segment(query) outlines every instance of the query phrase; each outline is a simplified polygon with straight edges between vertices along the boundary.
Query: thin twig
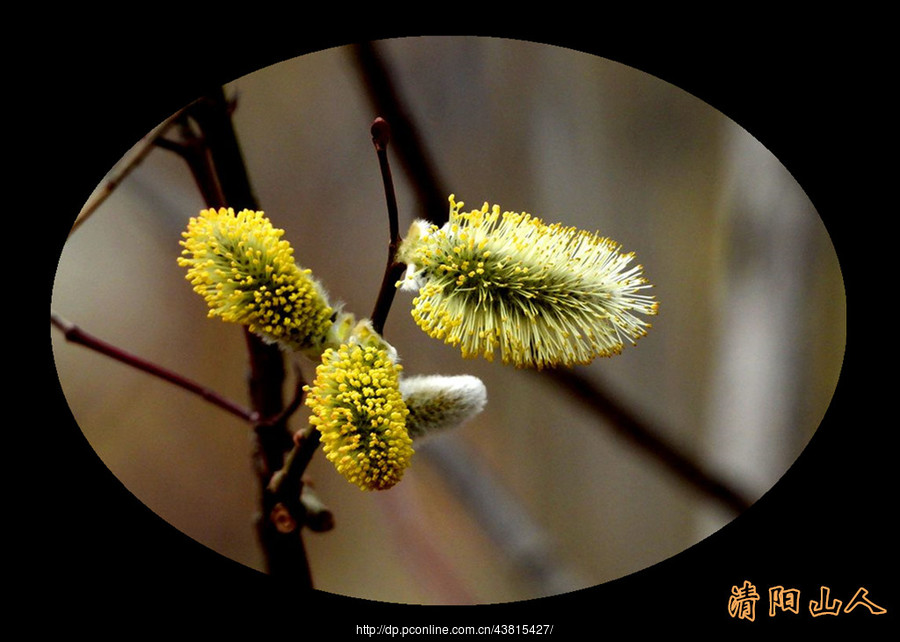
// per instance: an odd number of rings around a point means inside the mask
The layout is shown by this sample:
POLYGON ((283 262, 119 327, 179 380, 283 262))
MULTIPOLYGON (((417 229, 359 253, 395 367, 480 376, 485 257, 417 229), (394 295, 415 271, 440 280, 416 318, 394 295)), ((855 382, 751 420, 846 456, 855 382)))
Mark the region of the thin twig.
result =
POLYGON ((246 409, 213 391, 174 372, 152 363, 144 359, 110 344, 92 335, 55 313, 51 313, 51 324, 61 330, 66 340, 75 344, 81 345, 164 380, 199 396, 217 406, 246 421, 253 423, 259 421, 259 416, 257 412, 246 409))
POLYGON ((395 242, 399 238, 398 208, 387 152, 391 137, 391 129, 389 124, 383 117, 376 117, 371 126, 372 139, 378 158, 383 181, 389 218, 389 227, 391 242, 395 242))
MULTIPOLYGON (((322 508, 312 513, 303 498, 311 502, 310 493, 305 490, 304 474, 320 443, 318 430, 308 425, 304 429, 298 430, 293 436, 293 446, 284 458, 283 466, 271 476, 266 490, 276 503, 282 505, 291 516, 305 515, 300 522, 317 531, 327 530, 326 524, 333 519, 328 511, 322 508)), ((302 404, 304 397, 304 382, 299 367, 295 367, 297 380, 293 401, 285 408, 284 415, 292 414, 302 404)))
POLYGON ((302 477, 319 445, 321 435, 317 429, 309 428, 299 431, 294 436, 294 445, 291 451, 286 455, 284 467, 273 476, 269 484, 269 490, 282 498, 286 496, 299 497, 303 484, 302 477))
POLYGON ((413 120, 409 117, 392 78, 392 74, 372 42, 356 44, 350 49, 366 83, 366 89, 377 113, 390 123, 397 156, 404 170, 411 179, 410 183, 417 196, 421 211, 416 217, 430 220, 440 225, 449 217, 448 194, 438 178, 438 172, 432 159, 428 153, 413 120))
POLYGON ((140 141, 135 147, 131 155, 118 166, 113 169, 109 177, 102 187, 97 190, 83 207, 69 232, 69 237, 94 214, 97 210, 112 194, 115 190, 137 167, 151 152, 158 141, 181 115, 180 110, 168 118, 140 141))
POLYGON ((283 424, 302 406, 304 397, 304 386, 305 382, 300 368, 295 364, 294 370, 295 374, 295 384, 293 396, 291 400, 279 414, 270 418, 264 418, 259 421, 259 425, 268 424, 283 424))
POLYGON ((301 474, 305 471, 320 443, 320 434, 318 430, 308 426, 305 430, 297 432, 294 436, 295 448, 292 452, 294 456, 292 464, 296 472, 301 474))
POLYGON ((382 176, 387 204, 390 238, 388 256, 383 279, 371 318, 373 329, 381 335, 396 292, 396 284, 405 269, 404 264, 396 262, 396 254, 401 240, 399 232, 398 210, 396 198, 387 152, 388 145, 391 137, 391 128, 385 119, 377 117, 371 127, 372 138, 379 162, 380 171, 382 176))
POLYGON ((174 153, 181 157, 186 163, 204 200, 208 205, 216 207, 224 207, 228 205, 229 201, 219 180, 210 151, 205 140, 192 129, 190 119, 190 111, 184 111, 176 121, 181 140, 175 141, 162 137, 156 138, 156 145, 160 148, 174 153))

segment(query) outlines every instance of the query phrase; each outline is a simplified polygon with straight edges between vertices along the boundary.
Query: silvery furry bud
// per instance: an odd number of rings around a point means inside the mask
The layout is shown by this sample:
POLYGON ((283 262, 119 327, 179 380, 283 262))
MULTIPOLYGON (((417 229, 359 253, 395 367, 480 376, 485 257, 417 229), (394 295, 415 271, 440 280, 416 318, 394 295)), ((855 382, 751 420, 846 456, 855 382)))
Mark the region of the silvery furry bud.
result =
POLYGON ((481 412, 486 403, 486 388, 479 378, 469 375, 450 376, 432 375, 421 375, 400 379, 400 390, 409 413, 406 420, 407 430, 411 438, 417 439, 429 434, 460 426, 481 412))

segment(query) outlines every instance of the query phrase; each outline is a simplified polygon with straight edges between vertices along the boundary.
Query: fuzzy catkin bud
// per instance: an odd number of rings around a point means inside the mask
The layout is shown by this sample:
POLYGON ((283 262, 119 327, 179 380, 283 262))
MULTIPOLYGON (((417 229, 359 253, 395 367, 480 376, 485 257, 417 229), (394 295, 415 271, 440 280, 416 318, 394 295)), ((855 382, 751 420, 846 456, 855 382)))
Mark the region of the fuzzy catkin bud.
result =
POLYGON ((479 378, 469 375, 448 376, 436 375, 420 375, 400 380, 400 390, 409 412, 407 419, 407 429, 410 436, 414 440, 452 428, 459 427, 481 412, 487 401, 485 386, 479 378))
POLYGON ((546 223, 526 213, 503 212, 495 205, 464 213, 451 194, 449 221, 441 228, 416 220, 399 249, 398 258, 408 265, 407 277, 397 285, 416 291, 412 315, 418 325, 430 336, 460 347, 464 357, 482 356, 490 360, 498 349, 504 363, 537 368, 590 363, 595 357, 619 354, 626 341, 635 343, 651 325, 635 314, 655 315, 659 304, 641 291, 649 287, 640 265, 630 266, 634 254, 623 252, 615 241, 570 227, 546 223))
POLYGON ((263 212, 220 208, 203 210, 197 217, 192 217, 180 243, 184 248, 177 262, 188 270, 186 277, 209 306, 209 316, 240 324, 269 342, 277 342, 293 350, 307 351, 317 355, 323 350, 332 330, 335 312, 328 303, 325 291, 311 276, 310 270, 301 268, 295 263, 291 244, 282 239, 283 230, 274 228, 263 212))

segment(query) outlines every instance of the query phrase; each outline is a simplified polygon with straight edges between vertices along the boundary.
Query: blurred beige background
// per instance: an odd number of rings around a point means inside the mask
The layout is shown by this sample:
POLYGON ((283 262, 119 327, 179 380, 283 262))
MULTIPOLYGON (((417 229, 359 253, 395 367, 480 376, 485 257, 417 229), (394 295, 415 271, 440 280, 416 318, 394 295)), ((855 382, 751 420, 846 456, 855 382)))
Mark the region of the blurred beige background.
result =
MULTIPOLYGON (((845 301, 839 265, 824 226, 804 193, 776 158, 727 117, 668 83, 612 61, 552 46, 498 39, 439 37, 392 40, 379 44, 444 182, 470 208, 485 202, 603 233, 637 253, 661 306, 650 335, 617 357, 580 369, 646 418, 669 439, 752 499, 767 491, 798 456, 824 414, 838 378, 844 346, 845 301)), ((385 331, 409 373, 476 374, 487 383, 489 406, 473 423, 421 445, 403 482, 388 493, 363 493, 343 480, 319 454, 310 469, 320 495, 336 514, 335 531, 306 536, 316 586, 325 591, 386 601, 421 603, 479 603, 517 600, 595 585, 644 568, 690 547, 735 516, 671 475, 536 373, 459 357, 458 351, 423 335, 410 318, 410 295, 398 293, 385 331)), ((234 121, 260 205, 293 245, 297 258, 358 316, 370 313, 382 274, 388 241, 385 202, 369 130, 374 113, 349 48, 304 55, 236 80, 226 89, 238 99, 234 121)), ((153 152, 69 241, 60 260, 52 309, 86 330, 245 403, 246 356, 240 328, 209 319, 177 264, 179 234, 203 204, 184 165, 172 153, 153 152)), ((252 525, 257 494, 247 426, 197 398, 61 339, 54 330, 54 352, 63 389, 81 429, 111 471, 144 503, 173 525, 212 549, 253 568, 263 568, 252 525)), ((417 214, 409 184, 394 160, 402 229, 417 214)))

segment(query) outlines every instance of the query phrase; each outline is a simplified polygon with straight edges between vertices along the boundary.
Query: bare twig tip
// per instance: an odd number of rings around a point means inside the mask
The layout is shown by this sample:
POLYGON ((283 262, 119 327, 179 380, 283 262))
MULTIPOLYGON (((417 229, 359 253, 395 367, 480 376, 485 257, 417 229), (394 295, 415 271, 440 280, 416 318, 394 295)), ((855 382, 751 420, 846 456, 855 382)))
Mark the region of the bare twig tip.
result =
POLYGON ((379 150, 385 150, 390 140, 391 133, 389 125, 385 119, 381 117, 377 117, 373 122, 371 128, 371 133, 375 147, 379 150))

